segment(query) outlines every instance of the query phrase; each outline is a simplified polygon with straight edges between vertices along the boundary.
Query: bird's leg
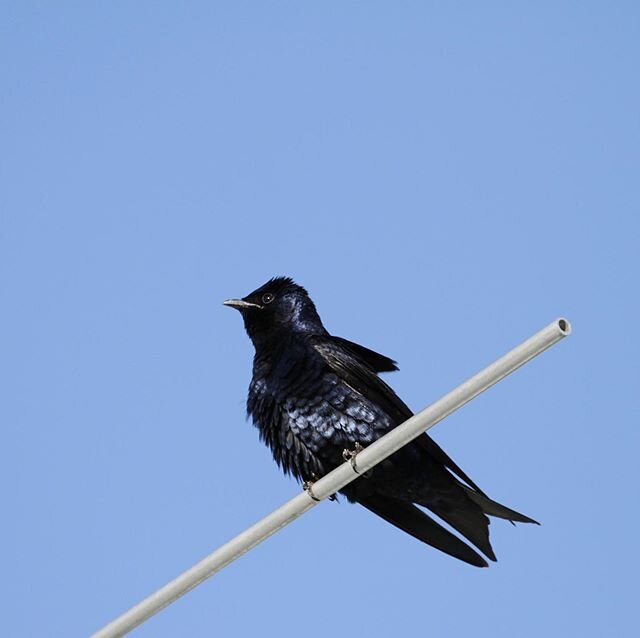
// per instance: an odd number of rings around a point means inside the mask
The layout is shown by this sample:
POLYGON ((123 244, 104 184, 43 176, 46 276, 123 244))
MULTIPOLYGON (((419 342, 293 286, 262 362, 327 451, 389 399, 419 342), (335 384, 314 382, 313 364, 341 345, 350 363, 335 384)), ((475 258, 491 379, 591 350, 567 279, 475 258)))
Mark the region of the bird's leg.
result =
POLYGON ((358 441, 355 441, 354 450, 344 449, 342 454, 345 461, 350 461, 352 467, 354 471, 358 474, 360 474, 357 468, 356 463, 356 457, 358 453, 365 449, 358 441))

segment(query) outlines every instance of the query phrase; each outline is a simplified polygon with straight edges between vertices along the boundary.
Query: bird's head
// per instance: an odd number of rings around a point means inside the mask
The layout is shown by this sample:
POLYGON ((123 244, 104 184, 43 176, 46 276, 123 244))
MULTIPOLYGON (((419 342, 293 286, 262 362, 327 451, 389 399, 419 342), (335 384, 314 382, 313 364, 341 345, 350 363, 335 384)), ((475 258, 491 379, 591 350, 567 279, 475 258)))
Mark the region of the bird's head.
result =
POLYGON ((227 299, 223 304, 238 309, 243 317, 247 333, 256 347, 272 338, 293 332, 316 334, 326 333, 314 304, 305 289, 288 277, 275 277, 242 299, 227 299))

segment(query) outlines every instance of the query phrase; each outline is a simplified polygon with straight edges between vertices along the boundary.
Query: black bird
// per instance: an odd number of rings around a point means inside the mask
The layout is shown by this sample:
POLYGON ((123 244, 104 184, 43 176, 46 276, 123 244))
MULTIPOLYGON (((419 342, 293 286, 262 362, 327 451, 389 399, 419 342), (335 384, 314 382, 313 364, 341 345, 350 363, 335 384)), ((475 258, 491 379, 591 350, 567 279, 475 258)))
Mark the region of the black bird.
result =
MULTIPOLYGON (((377 373, 398 370, 395 361, 362 346, 327 332, 307 291, 288 277, 275 277, 243 299, 230 299, 223 303, 239 310, 255 349, 252 378, 249 389, 247 410, 280 467, 300 481, 313 482, 343 462, 345 451, 365 447, 410 417, 413 413, 377 373)), ((471 565, 485 568, 489 564, 472 548, 439 524, 416 505, 425 507, 456 530, 492 561, 496 558, 489 541, 489 515, 513 521, 532 523, 537 522, 490 499, 428 435, 423 434, 340 491, 351 502, 356 502, 418 539, 471 565)))

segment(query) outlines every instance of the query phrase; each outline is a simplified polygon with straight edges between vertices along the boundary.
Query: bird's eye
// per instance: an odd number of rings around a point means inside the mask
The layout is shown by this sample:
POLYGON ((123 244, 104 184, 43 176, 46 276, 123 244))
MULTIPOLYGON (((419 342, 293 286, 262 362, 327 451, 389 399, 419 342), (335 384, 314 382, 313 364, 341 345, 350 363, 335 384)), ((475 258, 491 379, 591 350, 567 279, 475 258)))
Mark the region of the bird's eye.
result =
POLYGON ((262 301, 264 304, 268 304, 272 302, 275 298, 273 294, 268 292, 269 293, 265 293, 262 297, 262 301))

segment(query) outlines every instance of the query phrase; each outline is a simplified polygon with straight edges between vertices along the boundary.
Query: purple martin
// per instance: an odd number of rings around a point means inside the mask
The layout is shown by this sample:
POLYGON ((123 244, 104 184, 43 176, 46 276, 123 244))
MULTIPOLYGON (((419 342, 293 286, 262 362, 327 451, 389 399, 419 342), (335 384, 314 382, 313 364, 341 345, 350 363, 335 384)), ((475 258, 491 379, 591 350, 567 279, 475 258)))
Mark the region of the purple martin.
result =
MULTIPOLYGON (((367 446, 413 415, 412 411, 377 374, 398 369, 394 360, 348 340, 331 335, 325 328, 307 291, 288 277, 275 277, 242 299, 230 299, 223 303, 240 311, 248 334, 255 348, 252 379, 249 387, 247 410, 278 465, 301 482, 311 483, 344 462, 344 453, 367 446)), ((496 560, 489 538, 489 516, 520 522, 532 523, 536 521, 490 499, 441 448, 431 437, 423 434, 340 491, 348 501, 357 503, 421 541, 472 565, 486 567, 487 561, 470 546, 437 522, 420 507, 425 508, 447 523, 492 561, 496 560)))

